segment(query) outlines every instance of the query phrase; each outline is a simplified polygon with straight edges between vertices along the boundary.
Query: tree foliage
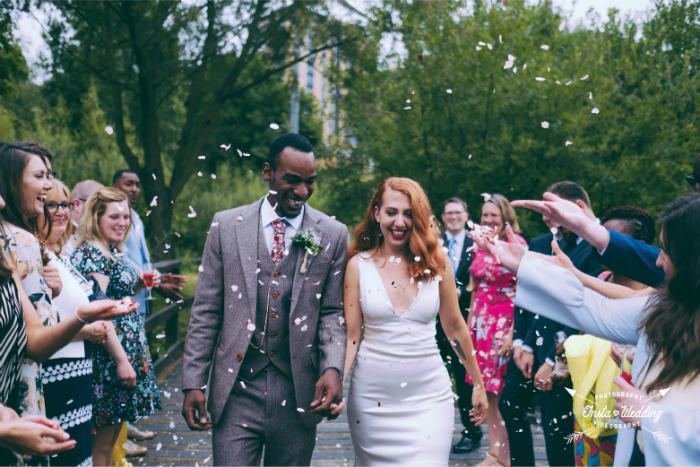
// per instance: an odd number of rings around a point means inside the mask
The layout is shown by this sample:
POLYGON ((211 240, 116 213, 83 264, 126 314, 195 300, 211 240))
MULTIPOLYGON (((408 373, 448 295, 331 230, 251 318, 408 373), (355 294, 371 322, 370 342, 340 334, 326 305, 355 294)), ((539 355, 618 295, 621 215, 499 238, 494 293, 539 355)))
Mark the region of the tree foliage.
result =
MULTIPOLYGON (((468 200, 472 216, 478 217, 482 192, 500 192, 510 199, 538 197, 548 185, 563 178, 578 182, 588 190, 598 214, 614 205, 637 205, 655 214, 673 197, 687 189, 683 180, 698 149, 699 21, 700 2, 690 0, 659 2, 653 15, 639 29, 633 22, 620 19, 615 10, 602 28, 567 28, 565 20, 547 1, 533 5, 521 0, 490 8, 482 7, 465 16, 457 1, 435 0, 410 2, 387 1, 369 13, 367 46, 354 49, 353 65, 345 75, 347 92, 343 101, 346 128, 358 141, 347 158, 340 151, 329 175, 339 187, 336 197, 328 202, 343 221, 353 224, 361 217, 375 185, 388 176, 406 176, 418 180, 426 190, 437 213, 446 197, 457 195, 468 200), (400 44, 387 54, 380 44, 390 36, 400 44), (347 203, 349 191, 355 196, 352 204, 347 203), (352 172, 359 184, 347 179, 352 172)), ((535 215, 520 213, 527 232, 533 236, 543 228, 535 215)))

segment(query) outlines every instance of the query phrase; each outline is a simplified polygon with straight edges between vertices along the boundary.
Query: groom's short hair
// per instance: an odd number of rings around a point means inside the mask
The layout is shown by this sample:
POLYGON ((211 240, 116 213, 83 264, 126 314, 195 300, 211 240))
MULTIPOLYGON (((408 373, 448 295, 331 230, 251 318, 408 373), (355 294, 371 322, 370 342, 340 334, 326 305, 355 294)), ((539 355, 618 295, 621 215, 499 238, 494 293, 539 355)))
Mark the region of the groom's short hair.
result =
POLYGON ((276 138, 272 143, 270 147, 270 150, 267 161, 270 165, 272 169, 276 169, 277 160, 281 154, 285 147, 292 147, 292 148, 302 152, 313 152, 313 147, 307 138, 297 133, 287 133, 276 138))

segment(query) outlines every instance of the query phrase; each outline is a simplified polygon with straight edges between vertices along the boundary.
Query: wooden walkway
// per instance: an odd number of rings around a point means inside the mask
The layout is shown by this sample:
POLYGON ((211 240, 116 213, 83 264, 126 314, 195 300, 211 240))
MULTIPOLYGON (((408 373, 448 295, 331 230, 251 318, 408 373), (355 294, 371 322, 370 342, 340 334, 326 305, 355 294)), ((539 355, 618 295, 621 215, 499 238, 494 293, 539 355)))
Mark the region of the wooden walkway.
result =
MULTIPOLYGON (((211 433, 190 431, 181 415, 183 395, 179 388, 181 379, 181 360, 179 360, 164 370, 159 379, 159 386, 163 403, 163 410, 151 416, 141 419, 137 424, 140 428, 154 431, 158 434, 154 439, 141 443, 150 449, 146 457, 130 459, 134 466, 148 465, 161 466, 213 466, 211 447, 211 433)), ((316 444, 311 465, 325 466, 332 465, 354 465, 354 457, 347 420, 344 414, 333 422, 325 421, 318 426, 316 444)), ((486 433, 479 450, 468 454, 451 456, 450 465, 463 466, 475 465, 486 456, 488 442, 486 433)), ((535 440, 535 454, 537 465, 547 465, 542 430, 538 425, 532 425, 535 440)), ((454 441, 458 440, 462 426, 456 410, 454 441)))

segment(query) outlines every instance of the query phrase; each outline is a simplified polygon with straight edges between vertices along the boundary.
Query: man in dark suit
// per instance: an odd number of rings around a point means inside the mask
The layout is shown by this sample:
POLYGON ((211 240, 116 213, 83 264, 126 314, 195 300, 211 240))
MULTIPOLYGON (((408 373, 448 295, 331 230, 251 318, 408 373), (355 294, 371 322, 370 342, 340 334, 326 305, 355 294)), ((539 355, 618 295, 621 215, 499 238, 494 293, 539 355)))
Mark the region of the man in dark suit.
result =
POLYGON ((315 443, 316 427, 323 416, 336 417, 342 399, 341 370, 344 364, 346 337, 343 315, 343 282, 347 251, 347 229, 340 223, 305 204, 315 188, 316 175, 313 148, 303 136, 291 133, 279 137, 272 143, 268 160, 263 164, 262 176, 269 185, 269 192, 254 203, 220 212, 215 215, 208 234, 188 330, 183 361, 183 415, 191 429, 205 430, 213 427, 214 465, 260 465, 264 447, 264 465, 309 465, 315 443), (205 391, 210 392, 206 408, 205 391))
MULTIPOLYGON (((533 441, 526 412, 538 390, 549 465, 574 465, 573 445, 565 439, 573 432, 572 399, 563 387, 553 384, 552 373, 554 368, 557 344, 568 336, 579 332, 542 316, 533 315, 528 329, 522 341, 514 338, 514 355, 507 372, 506 383, 498 405, 508 430, 512 465, 534 465, 533 441)), ((557 226, 544 215, 543 219, 549 228, 558 227, 556 238, 562 251, 567 254, 578 269, 596 277, 603 269, 594 248, 586 241, 572 232, 557 226)), ((547 190, 575 203, 594 220, 594 215, 591 209, 589 197, 583 188, 572 182, 565 181, 553 184, 547 190)), ((548 255, 552 254, 551 242, 556 237, 552 232, 532 239, 529 246, 530 250, 548 255)))
MULTIPOLYGON (((443 242, 448 251, 448 255, 455 275, 460 308, 465 321, 468 315, 470 302, 470 293, 466 289, 469 282, 469 270, 472 260, 473 241, 466 234, 465 227, 468 219, 467 204, 459 198, 453 196, 444 203, 441 217, 445 228, 442 237, 443 242)), ((482 436, 481 428, 474 425, 470 418, 472 386, 466 382, 466 373, 464 367, 457 357, 444 333, 438 315, 436 326, 436 337, 441 356, 454 377, 458 399, 461 420, 464 426, 461 440, 453 446, 453 453, 467 453, 475 450, 479 447, 482 436)))

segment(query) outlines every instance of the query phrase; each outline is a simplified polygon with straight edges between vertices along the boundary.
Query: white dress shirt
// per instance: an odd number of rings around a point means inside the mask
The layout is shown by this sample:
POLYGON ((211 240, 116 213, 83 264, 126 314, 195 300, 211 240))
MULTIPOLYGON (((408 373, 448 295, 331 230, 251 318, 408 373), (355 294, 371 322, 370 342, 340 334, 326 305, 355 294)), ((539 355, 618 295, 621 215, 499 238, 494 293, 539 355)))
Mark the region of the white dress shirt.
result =
POLYGON ((280 219, 286 221, 285 240, 285 251, 288 251, 292 243, 292 239, 300 228, 302 223, 305 207, 303 205, 301 212, 295 217, 291 218, 278 215, 269 202, 266 195, 262 203, 260 211, 260 217, 264 235, 268 251, 271 253, 274 236, 274 228, 272 224, 275 220, 280 219))

